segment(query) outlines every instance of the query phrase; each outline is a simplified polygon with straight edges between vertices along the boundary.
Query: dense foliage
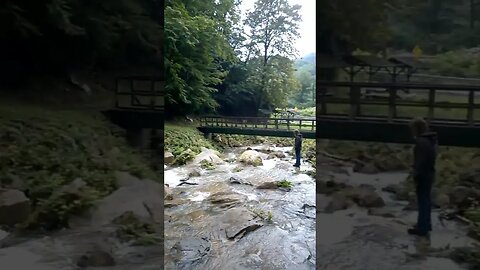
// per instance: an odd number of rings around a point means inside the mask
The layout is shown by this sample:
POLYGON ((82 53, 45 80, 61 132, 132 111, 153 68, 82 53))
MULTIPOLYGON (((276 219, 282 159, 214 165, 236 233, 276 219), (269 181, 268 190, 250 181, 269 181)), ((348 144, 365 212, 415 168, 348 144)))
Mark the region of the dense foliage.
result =
POLYGON ((162 1, 152 0, 92 1, 64 0, 41 0, 37 1, 3 1, 0 5, 0 31, 1 71, 5 72, 3 78, 19 78, 23 81, 28 75, 51 74, 57 74, 76 69, 102 68, 117 69, 139 67, 158 67, 162 62, 161 45, 163 41, 162 36, 163 14, 162 1))
POLYGON ((165 13, 166 19, 166 33, 167 109, 169 114, 217 112, 232 115, 257 115, 260 109, 270 109, 276 106, 286 106, 288 97, 299 88, 292 60, 296 55, 293 45, 296 37, 299 19, 298 6, 290 6, 286 0, 258 0, 253 11, 248 12, 244 21, 240 20, 239 1, 198 1, 172 0, 167 2, 165 13), (248 33, 245 29, 250 29, 248 33))

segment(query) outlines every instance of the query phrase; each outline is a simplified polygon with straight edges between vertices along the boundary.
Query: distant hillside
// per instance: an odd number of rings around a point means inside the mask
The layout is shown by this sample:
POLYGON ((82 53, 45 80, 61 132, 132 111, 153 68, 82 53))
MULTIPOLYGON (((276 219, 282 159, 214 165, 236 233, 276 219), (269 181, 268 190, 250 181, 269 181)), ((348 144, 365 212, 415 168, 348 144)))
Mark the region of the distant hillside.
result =
POLYGON ((298 70, 304 69, 308 71, 313 77, 315 74, 315 57, 316 57, 315 53, 310 53, 300 58, 295 61, 295 68, 298 70))
POLYGON ((313 51, 313 53, 308 54, 302 57, 304 59, 299 59, 302 60, 309 63, 315 64, 315 59, 316 55, 313 51))

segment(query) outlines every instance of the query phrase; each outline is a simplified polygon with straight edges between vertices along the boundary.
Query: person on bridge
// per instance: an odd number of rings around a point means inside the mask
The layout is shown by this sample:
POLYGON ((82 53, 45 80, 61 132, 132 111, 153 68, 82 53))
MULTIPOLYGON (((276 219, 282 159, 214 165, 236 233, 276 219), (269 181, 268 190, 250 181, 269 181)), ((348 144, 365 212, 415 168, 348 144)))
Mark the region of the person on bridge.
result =
POLYGON ((296 163, 292 166, 299 168, 301 164, 301 157, 302 139, 302 134, 297 130, 294 131, 295 141, 295 151, 296 163))
POLYGON ((437 134, 429 131, 429 127, 426 121, 420 118, 414 118, 410 124, 410 128, 414 137, 416 142, 413 153, 414 158, 413 171, 413 178, 415 183, 418 209, 418 213, 417 224, 412 228, 408 230, 408 233, 413 235, 426 236, 432 230, 431 221, 431 192, 435 177, 435 164, 437 153, 438 143, 437 138, 437 134))

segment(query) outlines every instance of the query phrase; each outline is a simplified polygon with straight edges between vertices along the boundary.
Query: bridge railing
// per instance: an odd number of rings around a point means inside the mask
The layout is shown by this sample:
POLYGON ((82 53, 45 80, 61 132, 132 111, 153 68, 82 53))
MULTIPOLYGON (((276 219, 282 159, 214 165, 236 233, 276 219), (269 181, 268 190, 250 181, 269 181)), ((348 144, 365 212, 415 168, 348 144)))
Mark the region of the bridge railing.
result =
POLYGON ((239 128, 262 129, 292 130, 314 131, 315 127, 316 119, 312 118, 273 118, 251 117, 234 117, 212 116, 205 116, 200 118, 200 126, 205 127, 218 127, 239 128))
POLYGON ((116 78, 115 89, 115 107, 118 109, 143 110, 164 111, 164 79, 159 77, 149 76, 125 76, 116 78))
POLYGON ((427 121, 435 123, 445 123, 458 125, 473 126, 480 125, 480 86, 464 85, 444 85, 401 83, 339 82, 324 82, 320 81, 317 85, 317 117, 324 118, 339 118, 358 121, 365 120, 370 120, 390 122, 407 121, 414 117, 424 117, 427 121))

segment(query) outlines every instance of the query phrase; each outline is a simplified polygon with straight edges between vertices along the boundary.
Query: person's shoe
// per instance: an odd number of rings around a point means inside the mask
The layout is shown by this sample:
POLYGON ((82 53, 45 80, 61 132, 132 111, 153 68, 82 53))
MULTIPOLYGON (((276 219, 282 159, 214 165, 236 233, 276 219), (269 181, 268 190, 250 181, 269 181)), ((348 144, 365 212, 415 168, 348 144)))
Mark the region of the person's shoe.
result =
POLYGON ((299 168, 300 166, 301 165, 294 164, 293 167, 295 167, 299 168))
POLYGON ((411 228, 409 229, 408 230, 408 234, 412 235, 423 236, 427 236, 428 234, 428 232, 423 232, 421 231, 417 228, 411 228))

